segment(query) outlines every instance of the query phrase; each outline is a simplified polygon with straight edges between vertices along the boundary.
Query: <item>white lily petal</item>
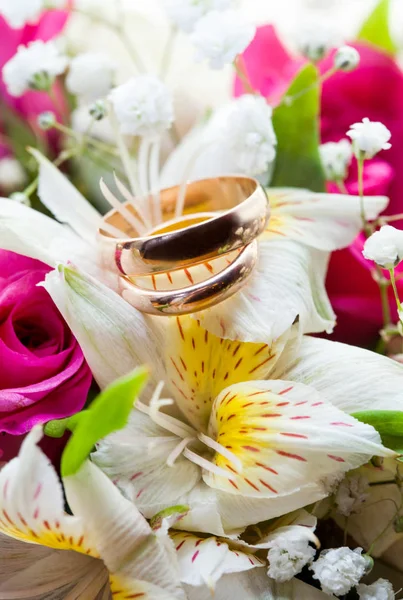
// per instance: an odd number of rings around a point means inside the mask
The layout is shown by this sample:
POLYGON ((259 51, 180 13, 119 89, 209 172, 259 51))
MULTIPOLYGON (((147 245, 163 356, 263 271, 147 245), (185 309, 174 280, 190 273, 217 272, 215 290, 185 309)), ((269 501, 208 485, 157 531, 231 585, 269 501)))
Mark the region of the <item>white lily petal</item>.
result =
POLYGON ((78 235, 91 243, 95 243, 97 231, 101 223, 101 216, 96 210, 64 175, 59 169, 37 150, 31 149, 30 151, 36 159, 40 166, 39 177, 38 194, 42 202, 53 214, 60 222, 68 224, 78 235))
POLYGON ((227 478, 210 471, 203 471, 203 479, 210 486, 230 493, 263 498, 268 497, 287 496, 323 479, 340 477, 342 473, 367 462, 373 456, 394 456, 393 452, 382 446, 380 437, 374 428, 358 421, 323 400, 314 388, 288 381, 255 381, 233 385, 222 392, 215 400, 211 414, 208 433, 210 437, 232 452, 241 462, 241 469, 231 465, 227 458, 218 452, 214 455, 213 464, 227 472, 227 478))
POLYGON ((214 307, 196 315, 203 327, 222 338, 224 329, 226 338, 237 340, 269 343, 277 339, 288 330, 298 317, 301 333, 315 333, 323 331, 331 332, 336 320, 326 293, 324 282, 328 263, 328 254, 290 240, 268 241, 261 244, 259 262, 251 279, 245 288, 233 297, 214 307))
POLYGON ((0 534, 0 600, 36 600, 40 598, 44 600, 65 600, 73 597, 77 598, 85 591, 90 591, 90 597, 95 600, 101 600, 101 596, 96 596, 99 591, 104 592, 105 588, 109 587, 107 570, 101 561, 72 551, 58 550, 23 542, 0 534))
POLYGON ((162 541, 151 529, 148 523, 133 504, 122 496, 116 487, 100 469, 87 460, 77 474, 63 478, 67 499, 74 514, 83 519, 95 542, 97 548, 110 573, 114 597, 119 596, 114 586, 125 587, 125 594, 121 591, 121 598, 133 593, 145 593, 144 598, 151 600, 163 599, 185 600, 184 593, 180 585, 177 570, 171 561, 172 557, 162 541))
POLYGON ((52 219, 24 205, 8 199, 0 198, 0 245, 1 249, 12 251, 41 261, 51 266, 55 266, 57 262, 64 260, 72 260, 85 266, 84 257, 87 256, 87 262, 95 262, 95 252, 71 230, 52 219))
POLYGON ((158 426, 146 415, 135 409, 132 413, 127 428, 114 434, 99 443, 97 451, 93 455, 93 460, 124 492, 126 496, 136 504, 146 517, 150 518, 160 510, 154 508, 157 503, 163 503, 161 509, 172 505, 185 504, 178 500, 180 496, 190 491, 197 483, 201 476, 200 468, 180 455, 171 467, 167 465, 167 458, 180 442, 181 438, 158 426))
POLYGON ((280 377, 307 384, 320 391, 322 396, 347 413, 369 410, 403 410, 403 365, 388 358, 367 350, 348 345, 305 336, 301 345, 298 349, 290 344, 281 357, 275 368, 275 377, 280 377))
POLYGON ((0 473, 0 505, 1 511, 0 532, 23 541, 47 546, 59 549, 72 549, 85 554, 96 556, 96 552, 81 519, 76 517, 65 514, 62 488, 55 470, 47 458, 37 445, 42 436, 41 427, 35 427, 23 441, 19 455, 4 466, 0 473))
POLYGON ((263 562, 250 553, 245 552, 236 548, 231 548, 231 544, 219 538, 213 537, 202 538, 186 532, 178 531, 171 531, 170 536, 176 549, 180 572, 181 581, 192 586, 210 585, 212 587, 224 574, 246 571, 263 566, 263 562))
POLYGON ((83 350, 86 359, 99 385, 103 388, 119 377, 128 373, 137 366, 147 363, 153 370, 152 374, 158 378, 159 369, 162 362, 158 353, 161 346, 157 330, 153 325, 152 319, 139 312, 122 299, 118 294, 90 276, 80 272, 73 267, 60 267, 46 276, 44 285, 73 332, 83 350))
MULTIPOLYGON (((360 200, 358 196, 336 194, 314 193, 307 190, 291 189, 269 189, 268 192, 272 214, 267 229, 261 239, 261 244, 270 239, 281 239, 285 236, 290 239, 296 240, 319 250, 331 251, 348 246, 362 229, 362 222, 360 200)), ((383 196, 369 196, 364 198, 364 208, 367 219, 374 220, 388 205, 388 198, 383 196)))

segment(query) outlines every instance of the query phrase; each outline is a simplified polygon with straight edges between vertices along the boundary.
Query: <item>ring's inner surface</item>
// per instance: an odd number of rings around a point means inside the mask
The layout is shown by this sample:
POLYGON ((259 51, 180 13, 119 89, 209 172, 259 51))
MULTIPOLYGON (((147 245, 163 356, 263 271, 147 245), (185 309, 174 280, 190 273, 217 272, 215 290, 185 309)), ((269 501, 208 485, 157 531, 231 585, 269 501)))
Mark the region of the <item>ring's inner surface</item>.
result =
MULTIPOLYGON (((152 234, 162 233, 173 231, 199 223, 215 216, 220 212, 233 208, 244 201, 254 193, 257 187, 256 182, 252 179, 240 177, 220 177, 212 179, 192 182, 187 185, 183 213, 183 217, 200 213, 216 213, 215 215, 199 217, 188 220, 175 219, 175 210, 179 195, 181 191, 181 186, 177 186, 163 190, 161 194, 161 207, 164 222, 171 222, 166 229, 153 229, 152 234)), ((140 235, 119 211, 113 210, 105 217, 105 221, 121 231, 129 238, 137 237, 140 235)), ((133 216, 140 218, 134 206, 129 203, 125 203, 125 207, 133 216)), ((101 229, 103 236, 113 237, 110 233, 101 229)), ((152 197, 144 198, 144 203, 152 202, 152 197)))

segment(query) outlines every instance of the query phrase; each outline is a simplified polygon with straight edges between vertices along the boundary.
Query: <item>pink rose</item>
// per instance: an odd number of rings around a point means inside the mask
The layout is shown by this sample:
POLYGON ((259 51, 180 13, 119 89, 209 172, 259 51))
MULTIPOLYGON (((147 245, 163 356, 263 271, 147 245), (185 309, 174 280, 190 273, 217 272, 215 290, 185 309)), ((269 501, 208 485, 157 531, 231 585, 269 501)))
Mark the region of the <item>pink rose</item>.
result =
MULTIPOLYGON (((338 72, 324 83, 322 97, 321 128, 322 142, 337 141, 343 138, 352 123, 361 121, 364 116, 383 123, 392 131, 392 148, 366 163, 364 187, 367 194, 385 194, 392 198, 387 213, 403 213, 403 170, 400 165, 403 155, 403 73, 391 57, 371 46, 358 42, 354 46, 359 50, 361 58, 359 67, 350 73, 338 72)), ((372 265, 361 256, 363 241, 360 236, 350 248, 334 253, 331 260, 327 283, 330 296, 338 318, 334 338, 350 343, 368 345, 375 340, 382 321, 378 286, 373 282, 371 274, 372 265)), ((255 38, 243 57, 245 67, 253 87, 265 95, 271 103, 275 104, 286 89, 303 62, 292 57, 281 43, 271 25, 258 28, 255 38)), ((358 190, 356 162, 352 163, 347 183, 348 192, 356 194, 358 190)), ((332 54, 319 65, 322 73, 332 66, 332 54)), ((242 84, 238 79, 235 83, 235 96, 244 92, 242 84)), ((336 191, 336 187, 329 185, 330 191, 336 191)))
MULTIPOLYGON (((85 361, 80 347, 45 289, 38 286, 50 269, 40 262, 11 252, 0 250, 0 432, 18 436, 29 431, 35 424, 69 416, 82 409, 85 403, 92 380, 92 375, 85 361)), ((17 440, 6 435, 0 435, 0 460, 6 460, 12 452, 17 440)))

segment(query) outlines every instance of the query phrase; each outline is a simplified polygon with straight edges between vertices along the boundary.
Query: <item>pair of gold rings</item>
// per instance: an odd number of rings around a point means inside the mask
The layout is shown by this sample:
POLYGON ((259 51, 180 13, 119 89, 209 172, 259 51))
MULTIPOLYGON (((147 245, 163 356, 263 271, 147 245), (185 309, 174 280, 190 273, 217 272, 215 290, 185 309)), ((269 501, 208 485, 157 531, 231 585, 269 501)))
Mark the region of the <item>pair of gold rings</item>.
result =
MULTIPOLYGON (((189 183, 186 188, 182 216, 174 217, 181 185, 160 191, 160 200, 162 223, 141 236, 125 216, 125 212, 115 209, 106 214, 99 232, 101 255, 105 267, 118 272, 122 296, 140 311, 156 315, 180 315, 205 309, 222 301, 235 293, 245 284, 257 261, 257 238, 266 227, 269 217, 269 202, 264 190, 256 180, 247 177, 226 176, 189 183), (127 237, 114 237, 111 231, 121 231, 127 237)), ((135 207, 127 201, 123 206, 135 219, 140 218, 135 207)))

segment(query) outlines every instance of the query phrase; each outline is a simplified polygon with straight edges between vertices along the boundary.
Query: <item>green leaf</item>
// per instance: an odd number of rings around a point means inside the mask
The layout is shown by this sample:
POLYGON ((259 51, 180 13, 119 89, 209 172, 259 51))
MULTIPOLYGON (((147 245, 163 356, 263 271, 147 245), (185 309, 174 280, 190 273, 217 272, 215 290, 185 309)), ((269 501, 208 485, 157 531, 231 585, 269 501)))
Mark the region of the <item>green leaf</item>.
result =
POLYGON ((314 65, 308 64, 299 71, 285 95, 281 104, 273 111, 273 124, 278 140, 277 153, 273 176, 270 187, 302 187, 318 192, 325 191, 325 179, 319 153, 320 136, 319 131, 320 96, 319 72, 314 65))
POLYGON ((374 427, 380 435, 384 445, 400 454, 403 454, 403 411, 382 411, 377 410, 373 411, 365 411, 353 413, 352 416, 358 420, 374 427))
POLYGON ((373 44, 382 50, 393 55, 396 54, 397 48, 391 36, 389 24, 390 4, 390 0, 380 0, 362 26, 357 39, 373 44))
POLYGON ((63 477, 72 475, 78 471, 83 463, 88 457, 97 442, 111 433, 125 427, 134 404, 148 377, 148 370, 144 367, 140 367, 128 375, 117 380, 105 389, 92 403, 89 408, 74 416, 73 425, 73 433, 66 446, 61 459, 61 473, 63 477))

